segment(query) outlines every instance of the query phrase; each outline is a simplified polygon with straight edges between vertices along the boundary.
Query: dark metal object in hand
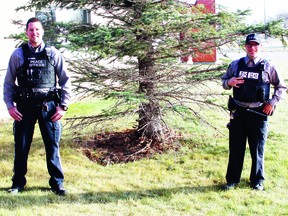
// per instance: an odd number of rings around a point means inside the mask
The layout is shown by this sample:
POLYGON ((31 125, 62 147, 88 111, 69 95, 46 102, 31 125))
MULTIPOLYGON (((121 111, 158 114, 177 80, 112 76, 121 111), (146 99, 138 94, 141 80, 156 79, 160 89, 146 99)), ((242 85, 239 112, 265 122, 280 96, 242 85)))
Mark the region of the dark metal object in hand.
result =
POLYGON ((267 117, 267 115, 256 111, 254 110, 252 110, 248 108, 247 107, 246 111, 252 113, 266 117, 267 117))

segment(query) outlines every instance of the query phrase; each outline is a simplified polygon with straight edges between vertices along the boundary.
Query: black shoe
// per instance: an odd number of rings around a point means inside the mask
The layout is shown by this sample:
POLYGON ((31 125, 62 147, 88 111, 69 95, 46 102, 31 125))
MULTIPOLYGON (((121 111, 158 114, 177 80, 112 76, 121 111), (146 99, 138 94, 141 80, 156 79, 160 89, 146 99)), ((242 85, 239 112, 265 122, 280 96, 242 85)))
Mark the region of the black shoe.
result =
POLYGON ((16 187, 12 186, 8 191, 9 192, 7 193, 16 194, 24 190, 24 186, 22 187, 16 187))
POLYGON ((228 184, 224 185, 223 190, 229 190, 235 188, 237 185, 237 183, 226 183, 228 184))
POLYGON ((52 188, 52 191, 57 195, 61 196, 65 196, 67 193, 67 192, 63 186, 57 186, 56 188, 52 188))
POLYGON ((257 184, 252 187, 254 190, 263 191, 264 189, 264 187, 262 183, 259 183, 257 184))

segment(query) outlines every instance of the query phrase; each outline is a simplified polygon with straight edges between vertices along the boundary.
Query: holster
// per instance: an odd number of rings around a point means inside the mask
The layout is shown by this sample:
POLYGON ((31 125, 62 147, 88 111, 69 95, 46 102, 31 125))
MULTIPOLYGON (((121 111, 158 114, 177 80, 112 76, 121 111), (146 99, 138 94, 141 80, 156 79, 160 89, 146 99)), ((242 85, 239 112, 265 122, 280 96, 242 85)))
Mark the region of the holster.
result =
POLYGON ((236 109, 236 104, 234 100, 231 95, 229 95, 228 104, 228 110, 231 111, 236 109))

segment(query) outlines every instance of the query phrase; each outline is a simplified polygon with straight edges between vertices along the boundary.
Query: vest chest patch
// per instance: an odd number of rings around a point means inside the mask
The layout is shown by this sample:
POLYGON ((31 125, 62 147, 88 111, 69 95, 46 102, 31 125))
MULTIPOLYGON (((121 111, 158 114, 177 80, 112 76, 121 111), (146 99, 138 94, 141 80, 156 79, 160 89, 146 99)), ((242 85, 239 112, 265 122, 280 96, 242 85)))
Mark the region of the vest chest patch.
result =
POLYGON ((259 78, 259 73, 255 72, 241 71, 239 71, 239 76, 245 78, 258 80, 259 78))
POLYGON ((43 59, 29 58, 28 61, 28 66, 31 67, 46 67, 47 65, 47 60, 43 59))

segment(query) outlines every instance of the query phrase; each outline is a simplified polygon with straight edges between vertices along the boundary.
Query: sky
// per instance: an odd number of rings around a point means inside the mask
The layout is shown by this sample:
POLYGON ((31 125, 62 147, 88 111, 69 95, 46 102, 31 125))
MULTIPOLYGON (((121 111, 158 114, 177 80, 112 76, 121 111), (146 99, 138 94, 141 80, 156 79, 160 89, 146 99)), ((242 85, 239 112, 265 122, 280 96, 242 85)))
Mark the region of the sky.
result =
POLYGON ((267 21, 277 16, 277 14, 284 13, 284 12, 288 13, 288 1, 286 0, 215 0, 217 9, 217 5, 221 5, 228 8, 226 10, 235 11, 238 9, 244 10, 247 9, 251 9, 252 11, 252 15, 248 17, 246 21, 254 23, 257 22, 257 23, 267 21))

